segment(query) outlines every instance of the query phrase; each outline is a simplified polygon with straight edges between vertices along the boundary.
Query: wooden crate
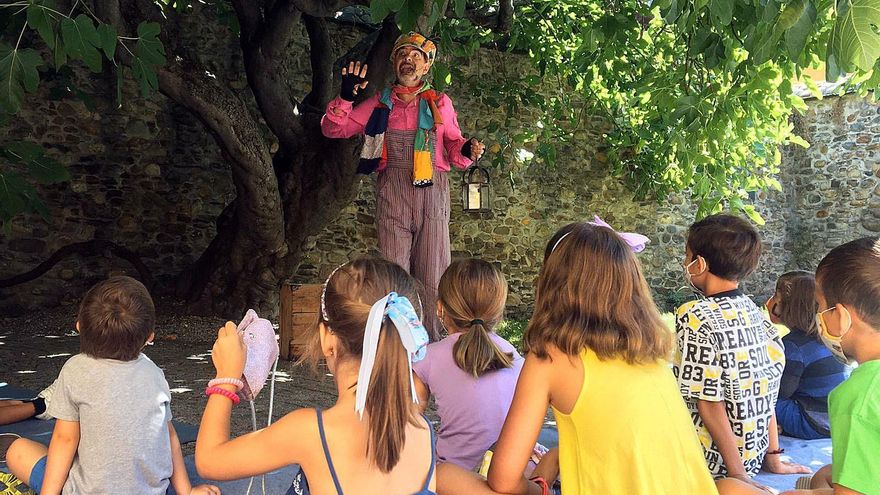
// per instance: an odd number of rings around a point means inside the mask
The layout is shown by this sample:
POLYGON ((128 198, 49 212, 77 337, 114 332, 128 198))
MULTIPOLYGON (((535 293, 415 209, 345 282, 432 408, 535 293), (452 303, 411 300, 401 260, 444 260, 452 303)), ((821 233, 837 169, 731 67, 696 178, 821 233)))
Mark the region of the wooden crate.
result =
POLYGON ((310 332, 314 332, 313 327, 317 320, 320 309, 320 300, 322 289, 322 284, 307 284, 303 285, 285 284, 281 287, 280 302, 280 319, 279 324, 281 357, 288 360, 299 358, 310 340, 310 332))

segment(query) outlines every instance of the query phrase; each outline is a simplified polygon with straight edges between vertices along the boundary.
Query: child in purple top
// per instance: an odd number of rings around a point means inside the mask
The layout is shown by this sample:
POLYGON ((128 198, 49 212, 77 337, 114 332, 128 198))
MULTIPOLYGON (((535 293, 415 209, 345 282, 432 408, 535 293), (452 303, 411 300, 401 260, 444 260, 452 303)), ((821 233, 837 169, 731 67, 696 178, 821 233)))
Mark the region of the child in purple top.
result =
POLYGON ((421 404, 426 405, 430 395, 434 396, 441 422, 437 443, 438 462, 449 462, 470 470, 478 466, 484 454, 497 440, 511 403, 523 360, 512 345, 491 330, 501 320, 507 296, 507 284, 499 270, 487 262, 475 259, 454 261, 442 276, 439 284, 438 317, 450 335, 444 339, 429 345, 426 358, 414 365, 417 389, 421 404))

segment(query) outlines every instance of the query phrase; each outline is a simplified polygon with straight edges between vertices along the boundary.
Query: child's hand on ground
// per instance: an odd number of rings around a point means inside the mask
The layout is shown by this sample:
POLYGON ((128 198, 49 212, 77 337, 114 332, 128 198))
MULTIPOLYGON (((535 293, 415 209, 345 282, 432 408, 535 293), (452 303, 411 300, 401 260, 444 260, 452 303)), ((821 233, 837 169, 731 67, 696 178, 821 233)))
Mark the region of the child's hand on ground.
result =
POLYGON ((779 455, 769 455, 764 459, 763 469, 771 473, 778 474, 812 474, 812 471, 808 467, 795 463, 787 461, 781 459, 779 455))
POLYGON ((225 326, 219 330, 218 337, 213 346, 212 351, 212 360, 216 370, 218 378, 241 378, 246 359, 246 347, 242 337, 237 330, 236 325, 232 322, 227 322, 225 326))
POLYGON ((190 492, 190 495, 220 495, 221 491, 218 487, 211 485, 204 484, 193 487, 190 492))

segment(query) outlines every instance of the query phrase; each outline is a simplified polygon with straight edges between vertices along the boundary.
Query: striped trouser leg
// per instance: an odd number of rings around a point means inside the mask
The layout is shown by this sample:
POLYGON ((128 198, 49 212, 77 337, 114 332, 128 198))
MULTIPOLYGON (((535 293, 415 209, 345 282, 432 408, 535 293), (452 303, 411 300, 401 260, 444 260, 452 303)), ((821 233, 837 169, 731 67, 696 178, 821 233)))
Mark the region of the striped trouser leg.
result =
POLYGON ((383 257, 399 265, 411 273, 411 256, 413 240, 413 215, 411 171, 394 168, 389 168, 379 174, 377 181, 377 203, 376 216, 379 250, 383 257))
POLYGON ((423 299, 424 315, 423 319, 432 341, 441 339, 442 327, 436 315, 437 290, 442 275, 451 262, 449 231, 449 196, 448 181, 446 173, 435 173, 434 186, 416 190, 416 204, 420 204, 423 214, 421 220, 416 220, 416 231, 414 235, 411 259, 411 273, 425 286, 423 299))

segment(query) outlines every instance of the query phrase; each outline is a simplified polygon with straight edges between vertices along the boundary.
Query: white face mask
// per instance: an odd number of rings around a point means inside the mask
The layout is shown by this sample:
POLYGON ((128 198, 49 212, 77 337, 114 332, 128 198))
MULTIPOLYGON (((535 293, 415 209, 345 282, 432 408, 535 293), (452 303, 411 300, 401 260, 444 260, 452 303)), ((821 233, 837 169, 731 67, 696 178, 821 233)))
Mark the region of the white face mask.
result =
MULTIPOLYGON (((690 265, 691 266, 699 260, 695 257, 694 260, 688 264, 684 265, 683 269, 684 279, 687 287, 691 289, 696 296, 701 297, 705 297, 703 290, 699 288, 694 284, 692 279, 694 275, 689 272, 690 265)), ((696 274, 698 275, 702 274, 702 271, 700 274, 696 274)))
POLYGON ((852 320, 846 308, 840 307, 845 312, 850 323, 842 332, 840 336, 834 336, 829 333, 823 317, 824 313, 838 309, 836 306, 816 313, 816 319, 819 330, 820 337, 823 343, 831 352, 836 359, 843 364, 848 364, 852 361, 845 353, 842 346, 842 338, 852 329, 852 320))

